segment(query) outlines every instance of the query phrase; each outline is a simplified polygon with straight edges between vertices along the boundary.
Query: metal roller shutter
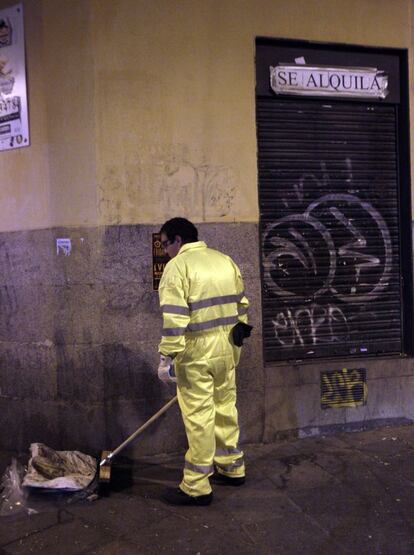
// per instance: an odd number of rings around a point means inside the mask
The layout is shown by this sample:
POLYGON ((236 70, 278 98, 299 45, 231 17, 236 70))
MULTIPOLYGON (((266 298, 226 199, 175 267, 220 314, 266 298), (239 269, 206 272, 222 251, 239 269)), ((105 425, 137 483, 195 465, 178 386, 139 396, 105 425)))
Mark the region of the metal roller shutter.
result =
POLYGON ((398 186, 396 106, 322 101, 293 101, 270 98, 257 98, 259 193, 262 246, 263 302, 263 325, 265 357, 267 361, 351 355, 359 356, 380 353, 400 353, 402 349, 402 336, 398 186))

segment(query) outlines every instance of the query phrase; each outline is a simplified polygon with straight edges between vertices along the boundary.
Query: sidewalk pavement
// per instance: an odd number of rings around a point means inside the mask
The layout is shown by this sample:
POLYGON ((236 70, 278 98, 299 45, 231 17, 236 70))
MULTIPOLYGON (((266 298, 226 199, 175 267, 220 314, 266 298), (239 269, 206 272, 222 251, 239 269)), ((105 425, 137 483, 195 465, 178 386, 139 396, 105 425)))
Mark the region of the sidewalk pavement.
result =
MULTIPOLYGON (((51 494, 44 494, 43 509, 37 514, 0 517, 0 554, 103 555, 189 554, 193 555, 332 554, 339 555, 343 553, 401 555, 414 553, 414 424, 331 436, 281 441, 273 444, 244 446, 248 473, 246 483, 242 487, 214 486, 214 502, 208 507, 172 507, 161 502, 160 495, 165 487, 179 484, 184 454, 166 455, 131 461, 121 458, 114 460, 110 494, 92 501, 84 499, 68 503, 70 495, 58 500, 51 494)), ((2 452, 0 458, 1 476, 10 461, 11 454, 2 452)))

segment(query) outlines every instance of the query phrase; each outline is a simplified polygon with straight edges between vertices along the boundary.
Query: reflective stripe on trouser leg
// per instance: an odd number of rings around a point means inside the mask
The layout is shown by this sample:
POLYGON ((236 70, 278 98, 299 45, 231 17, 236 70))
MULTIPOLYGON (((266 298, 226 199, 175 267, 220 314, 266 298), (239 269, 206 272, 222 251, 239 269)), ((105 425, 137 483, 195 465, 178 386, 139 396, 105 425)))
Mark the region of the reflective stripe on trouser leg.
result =
POLYGON ((188 355, 181 357, 177 364, 176 371, 178 380, 177 394, 188 441, 189 448, 186 453, 183 477, 180 487, 187 494, 193 496, 206 495, 211 492, 209 477, 214 473, 213 459, 215 450, 214 421, 213 379, 209 372, 206 361, 196 361, 188 360, 192 351, 188 348, 188 355))
MULTIPOLYGON (((234 355, 232 361, 221 381, 216 381, 216 387, 214 396, 215 410, 215 426, 216 448, 214 459, 218 472, 226 475, 230 477, 240 477, 245 475, 244 457, 242 452, 238 447, 239 434, 238 415, 236 405, 235 364, 234 355)), ((241 350, 236 347, 238 357, 241 350)), ((234 350, 230 345, 229 350, 234 350)))
MULTIPOLYGON (((209 478, 214 472, 214 465, 195 465, 186 460, 185 461, 182 483, 181 481, 180 487, 186 494, 196 496, 209 494, 211 491, 211 487, 209 482, 209 478)), ((192 453, 187 452, 186 457, 192 456, 192 453)))
POLYGON ((238 459, 234 458, 236 457, 229 458, 225 461, 223 457, 215 456, 215 463, 219 474, 223 474, 230 477, 241 477, 245 476, 245 467, 243 454, 241 451, 238 459))

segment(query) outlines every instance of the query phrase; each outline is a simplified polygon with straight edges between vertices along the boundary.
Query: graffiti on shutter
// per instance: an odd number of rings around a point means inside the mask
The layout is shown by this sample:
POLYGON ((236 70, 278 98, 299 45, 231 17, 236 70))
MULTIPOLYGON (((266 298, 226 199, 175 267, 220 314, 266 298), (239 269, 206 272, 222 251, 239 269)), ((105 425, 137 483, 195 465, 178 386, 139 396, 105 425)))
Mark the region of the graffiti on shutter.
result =
POLYGON ((400 352, 402 336, 399 245, 398 187, 395 107, 391 105, 374 106, 361 104, 280 101, 260 97, 257 102, 259 187, 262 251, 264 342, 266 360, 300 359, 327 356, 358 355, 400 352))

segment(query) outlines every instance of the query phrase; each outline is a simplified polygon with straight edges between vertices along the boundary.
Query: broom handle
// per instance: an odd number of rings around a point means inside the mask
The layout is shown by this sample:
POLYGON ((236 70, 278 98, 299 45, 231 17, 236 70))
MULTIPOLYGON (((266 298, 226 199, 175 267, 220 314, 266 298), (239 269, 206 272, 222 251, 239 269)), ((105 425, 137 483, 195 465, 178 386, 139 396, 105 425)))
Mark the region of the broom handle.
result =
POLYGON ((177 400, 177 395, 169 401, 157 412, 132 434, 121 444, 113 451, 110 454, 110 459, 117 454, 131 442, 153 422, 156 420, 174 404, 177 400))

